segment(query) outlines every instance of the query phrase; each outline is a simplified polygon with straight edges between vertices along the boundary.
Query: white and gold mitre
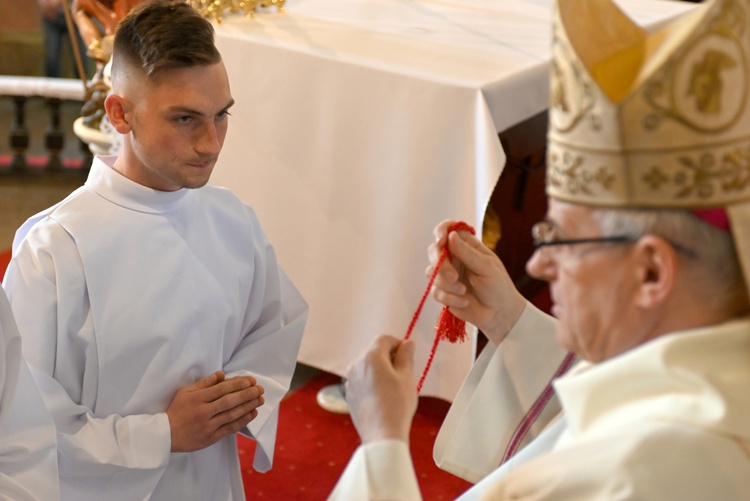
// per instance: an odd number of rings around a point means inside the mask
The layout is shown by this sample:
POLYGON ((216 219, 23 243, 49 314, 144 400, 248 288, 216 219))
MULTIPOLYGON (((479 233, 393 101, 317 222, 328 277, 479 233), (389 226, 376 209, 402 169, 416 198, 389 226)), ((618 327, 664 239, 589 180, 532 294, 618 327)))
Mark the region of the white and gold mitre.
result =
POLYGON ((683 208, 725 207, 750 200, 750 24, 750 0, 708 0, 652 33, 637 26, 609 0, 558 0, 553 29, 553 56, 548 140, 547 195, 576 203, 609 206, 683 208))

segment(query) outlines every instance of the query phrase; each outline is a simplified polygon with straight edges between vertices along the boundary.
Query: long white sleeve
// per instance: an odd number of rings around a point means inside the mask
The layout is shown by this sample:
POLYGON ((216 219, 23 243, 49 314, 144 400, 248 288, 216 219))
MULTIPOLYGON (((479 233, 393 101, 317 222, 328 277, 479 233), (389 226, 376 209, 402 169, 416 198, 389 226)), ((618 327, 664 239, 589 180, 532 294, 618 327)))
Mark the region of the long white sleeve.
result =
POLYGON ((78 484, 85 483, 87 478, 107 478, 114 491, 107 498, 127 500, 146 497, 153 490, 169 460, 170 452, 170 431, 166 413, 127 415, 109 414, 98 418, 91 407, 96 401, 96 383, 99 378, 96 353, 101 347, 97 345, 82 265, 72 238, 54 221, 46 220, 40 223, 45 230, 34 233, 17 248, 6 273, 4 282, 15 314, 23 331, 24 351, 33 375, 57 426, 59 454, 67 459, 61 462, 60 473, 63 478, 75 478, 78 484), (54 241, 54 257, 40 248, 40 237, 54 241), (132 474, 151 470, 151 475, 132 474))
POLYGON ((54 424, 38 392, 21 352, 21 340, 4 292, 0 291, 0 373, 0 499, 19 501, 36 500, 40 501, 55 500, 60 498, 54 424))
MULTIPOLYGON (((498 467, 507 446, 520 421, 550 381, 567 354, 554 340, 555 320, 528 303, 517 323, 499 346, 488 344, 474 365, 452 405, 436 439, 433 456, 439 467, 471 482, 476 483, 498 467)), ((561 409, 554 399, 539 416, 524 442, 528 444, 561 409)))
POLYGON ((356 450, 330 496, 327 501, 421 501, 421 496, 408 445, 404 442, 399 440, 383 440, 363 445, 356 450))

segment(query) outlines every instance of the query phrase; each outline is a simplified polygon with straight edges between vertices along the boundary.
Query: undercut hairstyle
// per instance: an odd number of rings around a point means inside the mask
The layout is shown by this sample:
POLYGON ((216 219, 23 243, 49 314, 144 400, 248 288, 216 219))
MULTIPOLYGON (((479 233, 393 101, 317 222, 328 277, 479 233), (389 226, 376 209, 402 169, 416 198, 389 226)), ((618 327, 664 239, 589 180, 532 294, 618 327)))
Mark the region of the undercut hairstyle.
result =
POLYGON ((162 70, 214 64, 222 60, 214 42, 214 29, 210 22, 204 18, 192 7, 183 1, 167 0, 147 0, 135 8, 120 21, 115 35, 112 60, 112 75, 123 70, 125 66, 139 68, 151 79, 155 78, 162 70))
POLYGON ((660 236, 672 244, 685 264, 689 267, 695 295, 702 298, 706 305, 720 311, 747 314, 748 294, 740 263, 731 234, 713 226, 700 219, 687 210, 671 209, 646 209, 596 208, 593 215, 601 230, 606 234, 626 235, 636 239, 647 234, 660 236))

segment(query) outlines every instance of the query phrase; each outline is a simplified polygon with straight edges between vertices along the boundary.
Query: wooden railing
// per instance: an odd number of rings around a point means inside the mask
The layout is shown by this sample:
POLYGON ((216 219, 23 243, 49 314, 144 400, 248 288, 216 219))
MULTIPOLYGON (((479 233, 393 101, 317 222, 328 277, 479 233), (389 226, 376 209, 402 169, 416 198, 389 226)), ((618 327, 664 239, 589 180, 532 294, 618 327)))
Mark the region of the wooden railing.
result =
POLYGON ((8 138, 11 154, 10 158, 0 159, 0 175, 21 175, 33 173, 57 173, 68 172, 86 175, 91 164, 92 155, 87 145, 75 137, 78 146, 74 157, 63 158, 65 147, 66 138, 72 138, 72 123, 62 123, 61 109, 63 102, 70 101, 82 104, 84 97, 84 85, 80 80, 36 77, 0 76, 0 98, 12 101, 12 118, 8 138), (45 100, 48 113, 47 125, 44 131, 30 130, 27 118, 27 106, 32 99, 45 100), (44 145, 45 151, 41 162, 37 159, 29 158, 29 146, 34 133, 44 135, 44 145))

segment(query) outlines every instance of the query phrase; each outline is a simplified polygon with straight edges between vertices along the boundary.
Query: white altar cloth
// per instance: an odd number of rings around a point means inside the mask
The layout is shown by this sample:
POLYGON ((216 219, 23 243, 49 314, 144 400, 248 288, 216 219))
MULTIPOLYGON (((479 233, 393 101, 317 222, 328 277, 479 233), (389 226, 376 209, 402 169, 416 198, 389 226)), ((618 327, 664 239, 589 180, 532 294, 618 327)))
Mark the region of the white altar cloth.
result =
MULTIPOLYGON (((226 63, 235 100, 227 139, 212 181, 228 187, 255 208, 278 253, 282 265, 310 304, 310 315, 299 358, 300 362, 340 375, 380 332, 403 337, 426 284, 427 251, 433 227, 444 218, 463 219, 481 230, 485 207, 506 161, 497 134, 547 109, 551 0, 287 0, 285 15, 264 8, 252 19, 227 14, 217 28, 217 42, 226 63)), ((441 344, 422 393, 452 400, 473 361, 473 342, 457 345, 441 344)), ((652 23, 693 7, 688 3, 665 0, 623 0, 619 3, 640 22, 652 23)), ((422 371, 432 344, 439 306, 429 297, 413 336, 417 343, 417 373, 422 371)))

